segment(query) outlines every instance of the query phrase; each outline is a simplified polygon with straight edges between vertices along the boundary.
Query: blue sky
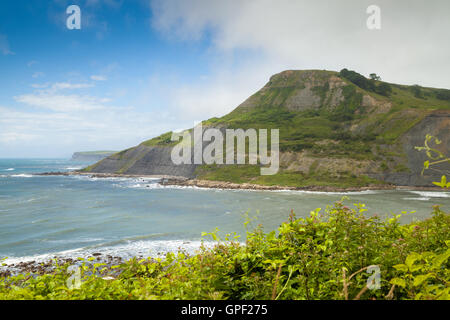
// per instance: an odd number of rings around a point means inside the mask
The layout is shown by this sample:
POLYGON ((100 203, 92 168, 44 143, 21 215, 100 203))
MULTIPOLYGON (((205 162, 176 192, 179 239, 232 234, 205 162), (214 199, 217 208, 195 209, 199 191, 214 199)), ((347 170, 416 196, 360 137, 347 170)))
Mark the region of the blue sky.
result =
POLYGON ((74 151, 95 150, 122 150, 167 131, 191 127, 194 121, 226 114, 266 83, 270 75, 286 69, 324 69, 339 70, 345 66, 363 73, 377 72, 387 81, 449 88, 449 37, 448 1, 437 1, 428 5, 423 1, 378 1, 382 11, 382 30, 375 31, 366 29, 367 9, 370 1, 348 0, 340 2, 277 1, 131 0, 57 0, 49 1, 27 0, 3 0, 0 4, 0 157, 69 157, 74 151), (74 3, 81 8, 81 30, 69 30, 66 26, 66 8, 74 3))

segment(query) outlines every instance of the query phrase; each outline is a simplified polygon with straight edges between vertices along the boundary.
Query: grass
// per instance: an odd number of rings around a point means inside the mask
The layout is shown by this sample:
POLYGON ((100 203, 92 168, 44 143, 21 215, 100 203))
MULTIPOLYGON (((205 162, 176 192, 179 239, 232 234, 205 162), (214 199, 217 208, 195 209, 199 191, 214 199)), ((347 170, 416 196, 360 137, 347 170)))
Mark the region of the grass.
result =
POLYGON ((171 140, 172 132, 168 132, 159 136, 143 142, 141 143, 142 145, 151 147, 152 146, 172 146, 177 144, 178 143, 177 141, 173 141, 171 140))
POLYGON ((314 168, 307 173, 283 170, 281 169, 277 174, 264 176, 260 175, 260 166, 254 165, 206 165, 198 167, 196 173, 198 179, 216 181, 222 181, 234 183, 249 183, 270 186, 302 187, 325 186, 344 188, 357 187, 373 185, 381 185, 383 183, 375 179, 362 175, 355 175, 349 172, 343 172, 333 175, 322 171, 317 172, 314 168))

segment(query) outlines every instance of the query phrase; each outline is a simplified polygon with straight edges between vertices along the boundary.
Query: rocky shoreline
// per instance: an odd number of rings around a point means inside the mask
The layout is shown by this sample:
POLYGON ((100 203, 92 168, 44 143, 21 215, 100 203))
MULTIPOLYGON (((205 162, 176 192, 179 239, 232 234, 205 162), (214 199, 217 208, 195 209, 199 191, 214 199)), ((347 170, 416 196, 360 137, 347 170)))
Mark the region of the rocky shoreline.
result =
POLYGON ((94 178, 137 178, 160 179, 160 184, 166 186, 179 186, 205 188, 218 189, 241 190, 281 191, 285 190, 292 191, 304 191, 327 192, 354 192, 372 190, 403 190, 426 191, 441 191, 441 188, 433 186, 400 186, 392 184, 387 184, 381 185, 377 184, 360 187, 352 187, 342 188, 330 186, 314 186, 298 187, 280 186, 278 185, 270 186, 246 183, 241 184, 221 181, 190 179, 185 177, 164 175, 135 175, 127 174, 105 173, 98 173, 75 171, 68 172, 52 172, 40 173, 36 175, 49 176, 86 176, 94 178))
MULTIPOLYGON (((57 266, 69 265, 81 265, 82 261, 87 264, 100 263, 104 263, 108 269, 115 265, 119 265, 125 262, 121 257, 106 255, 99 253, 94 253, 83 258, 83 261, 78 259, 70 258, 66 258, 55 256, 52 258, 40 261, 21 261, 13 263, 0 265, 0 278, 12 276, 19 274, 27 274, 38 275, 51 274, 56 270, 57 266), (91 262, 87 259, 93 260, 91 262)), ((144 258, 141 255, 138 259, 144 258)))

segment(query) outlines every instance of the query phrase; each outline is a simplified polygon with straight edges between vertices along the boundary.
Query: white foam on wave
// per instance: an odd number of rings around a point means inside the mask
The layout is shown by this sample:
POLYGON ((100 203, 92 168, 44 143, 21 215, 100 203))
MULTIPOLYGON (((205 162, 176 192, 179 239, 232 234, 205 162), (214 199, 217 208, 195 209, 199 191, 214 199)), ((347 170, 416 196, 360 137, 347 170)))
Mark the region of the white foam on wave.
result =
POLYGON ((78 170, 84 168, 82 167, 66 167, 63 169, 70 170, 78 170))
POLYGON ((141 177, 143 178, 137 177, 95 177, 87 175, 72 175, 69 177, 80 180, 97 181, 103 181, 124 182, 153 182, 161 180, 160 178, 153 178, 141 177))
POLYGON ((113 187, 139 189, 157 189, 204 190, 214 192, 228 191, 235 192, 270 192, 294 194, 338 195, 363 195, 376 194, 383 190, 344 191, 336 192, 318 191, 283 189, 279 190, 245 189, 219 188, 212 188, 195 186, 173 185, 164 185, 159 183, 163 178, 135 177, 95 177, 83 175, 76 175, 72 177, 82 180, 100 181, 105 180, 107 181, 120 182, 113 184, 113 187))
MULTIPOLYGON (((127 185, 123 185, 117 184, 114 186, 126 188, 143 189, 162 189, 193 190, 198 190, 219 191, 238 191, 235 189, 228 189, 214 188, 210 188, 194 186, 169 185, 165 185, 158 183, 154 182, 146 183, 142 182, 140 183, 136 183, 127 185)), ((240 190, 243 191, 247 191, 245 190, 240 190)))
POLYGON ((409 197, 405 198, 401 198, 404 200, 411 200, 424 201, 428 201, 431 199, 428 197, 409 197))
POLYGON ((440 191, 408 191, 410 192, 418 195, 424 198, 450 198, 450 192, 440 191))
POLYGON ((34 176, 30 174, 17 174, 15 175, 11 175, 11 177, 17 177, 26 178, 30 178, 34 176))
POLYGON ((193 240, 154 240, 150 241, 134 241, 124 244, 110 247, 80 248, 50 253, 18 257, 8 257, 0 263, 10 265, 22 262, 29 262, 34 261, 37 263, 48 261, 55 258, 68 259, 86 258, 92 256, 93 253, 101 253, 103 257, 109 256, 120 257, 125 260, 141 256, 145 258, 150 257, 164 257, 167 253, 171 252, 175 253, 183 251, 189 254, 194 254, 199 251, 202 244, 207 248, 211 248, 218 243, 217 242, 193 240))
POLYGON ((114 184, 114 186, 119 187, 125 188, 148 189, 177 189, 184 190, 182 189, 195 190, 204 190, 214 192, 226 191, 235 192, 265 192, 282 193, 296 195, 302 194, 331 195, 364 195, 375 194, 379 193, 379 190, 348 191, 336 192, 319 191, 297 190, 284 189, 280 190, 247 189, 218 188, 213 188, 193 186, 171 185, 163 185, 159 183, 153 182, 148 183, 136 181, 133 181, 136 183, 130 184, 114 184))
POLYGON ((13 171, 16 169, 14 168, 9 168, 7 169, 2 170, 4 171, 13 171))
POLYGON ((77 256, 76 252, 80 252, 83 250, 81 249, 75 249, 71 250, 68 250, 54 253, 50 253, 35 255, 26 256, 18 257, 6 257, 6 259, 2 260, 1 256, 0 258, 1 262, 3 264, 9 265, 16 264, 22 262, 29 262, 34 261, 38 263, 44 262, 52 259, 55 257, 66 258, 75 257, 77 256))
POLYGON ((287 189, 283 190, 270 190, 268 191, 277 192, 287 193, 298 194, 304 194, 331 195, 362 195, 375 194, 379 193, 379 190, 373 190, 353 191, 335 191, 337 192, 330 191, 332 192, 324 191, 320 191, 300 190, 292 190, 287 189))
MULTIPOLYGON (((119 256, 126 259, 136 256, 151 257, 155 257, 162 256, 169 252, 175 252, 184 251, 190 254, 194 253, 200 249, 202 242, 197 240, 193 241, 187 240, 155 240, 153 241, 136 241, 112 247, 101 248, 93 249, 101 252, 103 254, 108 254, 112 256, 119 256)), ((205 246, 211 247, 215 244, 211 242, 204 242, 205 246)))
POLYGON ((54 240, 50 240, 46 239, 40 241, 50 243, 64 244, 77 243, 81 243, 96 242, 106 240, 103 238, 84 238, 80 239, 67 239, 62 240, 60 239, 54 240))

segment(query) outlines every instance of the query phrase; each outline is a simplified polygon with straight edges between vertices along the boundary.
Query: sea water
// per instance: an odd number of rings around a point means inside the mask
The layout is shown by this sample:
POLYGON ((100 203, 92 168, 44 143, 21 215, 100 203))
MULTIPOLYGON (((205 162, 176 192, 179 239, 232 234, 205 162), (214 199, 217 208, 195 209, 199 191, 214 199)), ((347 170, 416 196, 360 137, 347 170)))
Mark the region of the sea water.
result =
MULTIPOLYGON (((429 217, 435 204, 439 204, 446 211, 450 211, 450 192, 393 190, 352 192, 256 191, 206 189, 191 187, 161 186, 158 179, 140 178, 94 178, 86 176, 40 176, 35 173, 77 170, 89 164, 61 159, 0 159, 0 259, 7 256, 6 263, 31 260, 39 261, 55 256, 76 258, 89 255, 96 252, 126 258, 139 255, 146 256, 155 256, 182 249, 193 253, 202 242, 201 233, 213 231, 218 226, 221 235, 234 232, 241 236, 241 240, 245 239, 244 221, 246 212, 255 219, 253 226, 261 223, 265 231, 275 230, 294 211, 298 217, 309 215, 310 211, 319 207, 323 209, 346 196, 350 199, 345 201, 349 207, 358 202, 365 203, 369 213, 383 216, 404 211, 412 212, 401 219, 404 223, 429 217)), ((212 244, 206 240, 206 245, 212 244)))

